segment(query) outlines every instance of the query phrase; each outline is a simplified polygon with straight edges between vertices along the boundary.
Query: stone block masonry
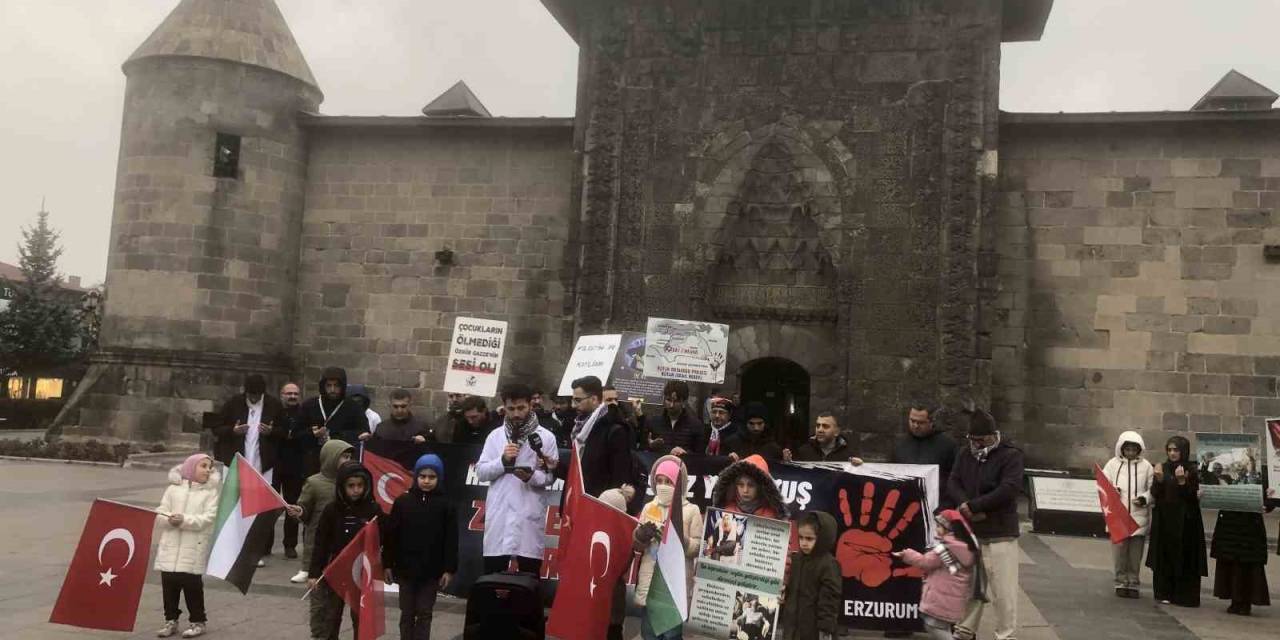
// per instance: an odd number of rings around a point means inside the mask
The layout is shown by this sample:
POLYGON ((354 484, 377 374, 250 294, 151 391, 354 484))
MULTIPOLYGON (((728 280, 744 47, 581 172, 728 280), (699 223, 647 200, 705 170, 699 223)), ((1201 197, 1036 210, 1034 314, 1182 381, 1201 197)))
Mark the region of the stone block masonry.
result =
POLYGON ((558 380, 571 336, 566 311, 564 256, 570 226, 571 130, 563 121, 536 128, 470 127, 404 127, 389 131, 329 127, 321 119, 313 125, 297 296, 299 323, 295 352, 303 379, 311 382, 325 366, 345 366, 350 379, 377 389, 376 408, 385 415, 386 390, 404 386, 415 393, 414 404, 419 413, 431 417, 446 403, 441 389, 454 317, 465 315, 508 320, 510 333, 503 364, 503 378, 548 385, 558 380), (438 265, 434 253, 446 249, 453 252, 454 267, 438 265))
POLYGON ((1264 262, 1262 245, 1280 243, 1275 208, 1280 205, 1280 179, 1270 175, 1280 162, 1280 126, 1269 121, 1229 123, 1061 124, 1046 122, 1002 126, 999 211, 1000 287, 993 337, 995 356, 993 409, 1038 464, 1083 466, 1110 456, 1115 438, 1122 429, 1140 429, 1150 448, 1158 448, 1169 435, 1191 431, 1264 432, 1263 418, 1280 415, 1276 364, 1280 351, 1280 266, 1264 262))

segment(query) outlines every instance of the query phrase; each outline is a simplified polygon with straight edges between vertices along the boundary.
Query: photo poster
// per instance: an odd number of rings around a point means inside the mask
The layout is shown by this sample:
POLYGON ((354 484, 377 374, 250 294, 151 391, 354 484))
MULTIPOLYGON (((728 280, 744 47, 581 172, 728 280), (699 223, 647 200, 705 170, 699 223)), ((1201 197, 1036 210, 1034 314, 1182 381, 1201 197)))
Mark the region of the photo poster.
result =
MULTIPOLYGON (((1280 417, 1266 419, 1267 436, 1266 441, 1266 460, 1268 487, 1280 493, 1280 417)), ((1268 498, 1268 501, 1274 504, 1280 501, 1275 498, 1268 498)))
POLYGON ((572 396, 572 381, 587 376, 594 376, 600 379, 603 384, 607 384, 622 337, 621 333, 609 335, 585 335, 579 337, 565 369, 556 394, 563 396, 572 396))
POLYGON ((782 588, 791 533, 791 523, 712 508, 706 511, 704 531, 696 564, 691 606, 686 630, 719 638, 744 638, 748 640, 768 640, 776 636, 782 588))
POLYGON ((1200 488, 1204 491, 1201 501, 1202 508, 1263 513, 1265 460, 1262 442, 1257 434, 1229 433, 1195 433, 1194 455, 1198 463, 1200 488))
POLYGON ((727 356, 729 325, 715 323, 657 318, 648 318, 643 370, 646 377, 689 381, 703 383, 719 384, 724 382, 727 356))
POLYGON ((446 393, 461 393, 484 397, 493 397, 497 392, 503 353, 506 345, 507 321, 459 317, 455 320, 443 389, 446 393))
POLYGON ((646 343, 646 334, 641 332, 623 332, 621 336, 621 344, 616 353, 611 377, 613 386, 618 390, 620 399, 627 401, 638 400, 645 404, 662 405, 665 380, 658 378, 647 378, 644 374, 644 358, 646 343))

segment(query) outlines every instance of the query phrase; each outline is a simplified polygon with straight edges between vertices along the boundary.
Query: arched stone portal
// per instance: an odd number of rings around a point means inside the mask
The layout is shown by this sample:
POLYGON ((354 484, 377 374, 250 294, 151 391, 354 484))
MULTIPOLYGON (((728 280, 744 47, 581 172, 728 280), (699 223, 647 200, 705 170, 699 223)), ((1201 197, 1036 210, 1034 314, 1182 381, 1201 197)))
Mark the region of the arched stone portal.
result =
POLYGON ((808 432, 810 393, 810 374, 796 362, 783 358, 767 357, 751 361, 743 365, 739 373, 741 398, 743 402, 761 402, 768 408, 768 420, 774 431, 775 437, 785 445, 803 440, 808 432))

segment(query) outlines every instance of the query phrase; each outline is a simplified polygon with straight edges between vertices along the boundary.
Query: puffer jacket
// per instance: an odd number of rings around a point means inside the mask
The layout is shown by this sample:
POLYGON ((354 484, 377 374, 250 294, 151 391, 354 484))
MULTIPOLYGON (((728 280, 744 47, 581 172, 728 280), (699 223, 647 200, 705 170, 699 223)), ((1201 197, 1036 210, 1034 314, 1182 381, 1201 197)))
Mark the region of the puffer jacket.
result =
POLYGON ((354 448, 344 441, 333 439, 326 442, 320 450, 320 471, 308 477, 304 485, 297 504, 304 509, 300 519, 305 526, 303 534, 303 566, 308 568, 314 544, 316 524, 321 513, 335 499, 335 483, 340 457, 344 452, 350 451, 354 452, 354 448))
POLYGON ((1140 455, 1136 460, 1127 460, 1120 451, 1125 443, 1134 443, 1145 452, 1145 444, 1140 434, 1133 431, 1125 431, 1119 437, 1115 445, 1115 457, 1108 461, 1103 468, 1103 474, 1117 489, 1123 502, 1139 527, 1133 535, 1138 536, 1146 535, 1149 530, 1152 498, 1151 489, 1154 476, 1154 466, 1140 455), (1145 503, 1142 507, 1135 502, 1139 498, 1143 498, 1145 503))
POLYGON ((790 555, 790 567, 780 619, 785 633, 784 640, 816 640, 820 633, 836 634, 842 599, 842 582, 839 565, 833 554, 837 530, 836 519, 826 512, 815 511, 806 513, 799 523, 813 525, 817 530, 817 540, 811 554, 805 554, 797 550, 790 555))
POLYGON ((904 550, 902 560, 908 565, 920 568, 926 572, 920 604, 920 612, 946 622, 957 623, 964 618, 974 591, 973 584, 975 557, 968 545, 951 533, 944 533, 939 540, 955 559, 960 568, 954 575, 950 573, 937 550, 931 549, 923 554, 911 549, 904 550))
POLYGON ((161 531, 154 569, 164 572, 176 572, 196 574, 204 574, 211 547, 214 524, 216 520, 221 483, 221 478, 216 470, 212 472, 207 483, 194 483, 181 478, 180 465, 172 468, 168 476, 169 484, 156 511, 162 514, 157 516, 161 531), (168 523, 167 514, 182 514, 184 518, 180 526, 174 527, 168 523))
MULTIPOLYGON (((652 522, 660 527, 664 524, 670 506, 679 506, 681 517, 681 535, 685 548, 687 581, 692 585, 693 563, 698 554, 703 524, 703 518, 697 506, 687 501, 683 488, 688 486, 687 479, 687 470, 678 456, 666 455, 657 459, 652 466, 648 477, 653 478, 660 463, 666 460, 672 460, 680 463, 680 475, 672 501, 672 505, 665 507, 657 503, 656 499, 647 503, 641 511, 639 518, 640 523, 652 522)), ((635 590, 635 602, 637 606, 645 606, 655 567, 656 559, 655 553, 657 545, 656 540, 641 557, 635 590)))
POLYGON ((1220 561, 1224 560, 1245 564, 1253 564, 1266 565, 1268 557, 1265 522, 1262 514, 1258 513, 1231 511, 1219 511, 1214 529, 1210 550, 1210 556, 1220 561))

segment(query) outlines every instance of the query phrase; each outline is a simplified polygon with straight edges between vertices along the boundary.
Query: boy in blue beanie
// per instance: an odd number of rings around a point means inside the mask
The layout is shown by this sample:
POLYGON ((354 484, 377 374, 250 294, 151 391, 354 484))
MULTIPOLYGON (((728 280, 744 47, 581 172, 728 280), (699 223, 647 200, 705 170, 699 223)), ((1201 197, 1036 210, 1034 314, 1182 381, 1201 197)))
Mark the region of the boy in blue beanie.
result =
POLYGON ((457 569, 458 532, 456 510, 438 489, 443 481, 444 465, 440 457, 434 454, 420 456, 414 466, 415 483, 408 492, 396 499, 388 516, 382 523, 383 563, 388 572, 388 580, 399 585, 400 631, 401 640, 429 640, 433 609, 438 590, 446 588, 457 569))

